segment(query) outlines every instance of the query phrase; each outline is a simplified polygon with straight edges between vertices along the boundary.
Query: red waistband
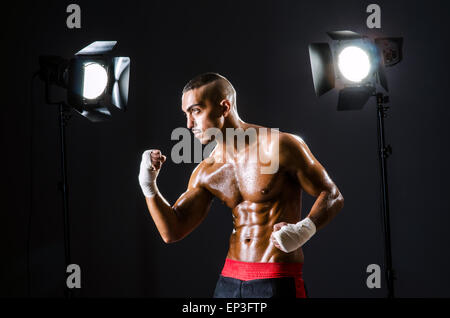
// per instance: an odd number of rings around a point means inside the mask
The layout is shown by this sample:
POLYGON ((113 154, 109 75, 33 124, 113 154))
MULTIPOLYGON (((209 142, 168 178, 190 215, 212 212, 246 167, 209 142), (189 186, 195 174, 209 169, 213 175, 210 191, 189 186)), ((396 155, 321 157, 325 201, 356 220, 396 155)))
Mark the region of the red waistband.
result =
POLYGON ((260 263, 244 262, 233 260, 227 258, 224 266, 221 275, 226 277, 230 277, 246 281, 256 279, 274 278, 285 277, 302 277, 302 269, 303 263, 260 263))

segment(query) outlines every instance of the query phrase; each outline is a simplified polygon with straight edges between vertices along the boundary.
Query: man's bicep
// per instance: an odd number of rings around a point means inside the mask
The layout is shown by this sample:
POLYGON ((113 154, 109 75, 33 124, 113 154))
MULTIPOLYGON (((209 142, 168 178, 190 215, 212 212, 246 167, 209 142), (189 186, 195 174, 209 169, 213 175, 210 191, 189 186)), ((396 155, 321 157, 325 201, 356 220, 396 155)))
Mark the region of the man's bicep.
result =
POLYGON ((297 177, 302 187, 306 192, 312 196, 316 197, 323 191, 329 191, 332 187, 333 183, 328 175, 326 171, 320 163, 317 160, 313 163, 309 163, 302 168, 297 170, 297 177))
POLYGON ((210 208, 214 196, 205 188, 201 182, 201 164, 192 172, 187 191, 182 194, 172 207, 177 216, 180 220, 183 228, 182 229, 183 237, 188 234, 200 224, 206 216, 210 208))
POLYGON ((202 187, 193 187, 195 188, 190 188, 184 193, 180 197, 173 206, 173 209, 177 216, 180 222, 179 235, 180 239, 186 236, 196 228, 205 218, 210 208, 213 197, 207 190, 202 187))
POLYGON ((206 212, 210 205, 213 197, 209 191, 200 186, 195 186, 197 187, 192 187, 182 194, 179 198, 175 203, 173 207, 177 212, 189 212, 189 214, 200 212, 206 212))

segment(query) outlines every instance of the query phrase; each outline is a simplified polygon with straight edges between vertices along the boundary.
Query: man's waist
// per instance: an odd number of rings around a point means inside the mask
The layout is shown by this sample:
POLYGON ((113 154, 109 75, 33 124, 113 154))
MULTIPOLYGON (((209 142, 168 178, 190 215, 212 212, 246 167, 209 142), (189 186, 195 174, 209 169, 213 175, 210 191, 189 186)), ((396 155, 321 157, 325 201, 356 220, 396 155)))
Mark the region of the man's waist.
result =
POLYGON ((274 263, 246 262, 238 261, 227 258, 224 265, 221 275, 226 277, 230 277, 246 281, 256 279, 276 278, 287 277, 302 277, 302 269, 303 263, 274 263))

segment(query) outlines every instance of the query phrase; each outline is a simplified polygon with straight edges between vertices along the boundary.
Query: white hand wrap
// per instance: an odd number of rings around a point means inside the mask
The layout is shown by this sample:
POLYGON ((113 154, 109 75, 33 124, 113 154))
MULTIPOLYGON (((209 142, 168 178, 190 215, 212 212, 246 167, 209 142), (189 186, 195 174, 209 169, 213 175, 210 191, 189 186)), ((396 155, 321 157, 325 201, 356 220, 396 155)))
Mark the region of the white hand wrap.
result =
POLYGON ((287 253, 291 252, 299 248, 314 235, 316 231, 316 227, 310 218, 306 218, 301 221, 295 224, 289 224, 283 227, 279 230, 271 234, 276 240, 280 246, 281 250, 287 253))
POLYGON ((156 170, 152 170, 151 157, 151 152, 154 150, 146 150, 143 154, 140 166, 140 170, 138 178, 139 179, 139 183, 143 192, 145 196, 151 198, 156 194, 158 190, 156 184, 156 179, 158 175, 160 169, 156 170))

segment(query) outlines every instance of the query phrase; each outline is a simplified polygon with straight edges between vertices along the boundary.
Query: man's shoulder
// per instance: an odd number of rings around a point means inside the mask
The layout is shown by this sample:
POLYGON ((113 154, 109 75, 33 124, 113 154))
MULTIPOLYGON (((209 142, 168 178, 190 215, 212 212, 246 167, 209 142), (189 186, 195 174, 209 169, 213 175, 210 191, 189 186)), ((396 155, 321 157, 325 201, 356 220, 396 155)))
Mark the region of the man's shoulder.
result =
POLYGON ((278 135, 279 141, 284 143, 287 145, 295 145, 304 144, 304 142, 302 138, 295 134, 287 132, 282 131, 278 128, 273 128, 255 124, 247 124, 250 126, 247 128, 252 128, 259 132, 265 132, 267 136, 271 135, 275 133, 278 135))
POLYGON ((280 159, 282 163, 289 162, 303 162, 309 158, 309 149, 307 145, 303 139, 299 136, 295 134, 289 133, 280 133, 279 138, 279 149, 280 159))
POLYGON ((272 149, 279 149, 280 152, 287 151, 294 152, 294 153, 302 150, 308 147, 304 140, 299 136, 293 133, 286 132, 282 131, 278 128, 271 128, 260 125, 250 124, 250 127, 256 129, 258 132, 260 142, 268 142, 273 146, 274 141, 278 143, 278 147, 272 149))
POLYGON ((306 146, 306 144, 303 139, 299 136, 292 133, 283 132, 279 132, 279 137, 280 149, 288 149, 286 150, 293 149, 291 150, 300 149, 305 146, 306 146))
POLYGON ((210 158, 209 157, 204 159, 199 163, 197 165, 194 169, 192 173, 192 176, 197 176, 202 174, 205 170, 208 165, 209 167, 209 165, 206 160, 206 159, 210 158))
POLYGON ((204 176, 205 166, 204 160, 198 164, 194 169, 191 174, 189 182, 189 188, 195 188, 203 185, 204 176))
POLYGON ((211 173, 211 169, 213 168, 214 160, 214 159, 211 153, 209 157, 204 158, 200 163, 199 162, 192 172, 191 176, 191 180, 194 184, 201 185, 206 176, 211 173))

